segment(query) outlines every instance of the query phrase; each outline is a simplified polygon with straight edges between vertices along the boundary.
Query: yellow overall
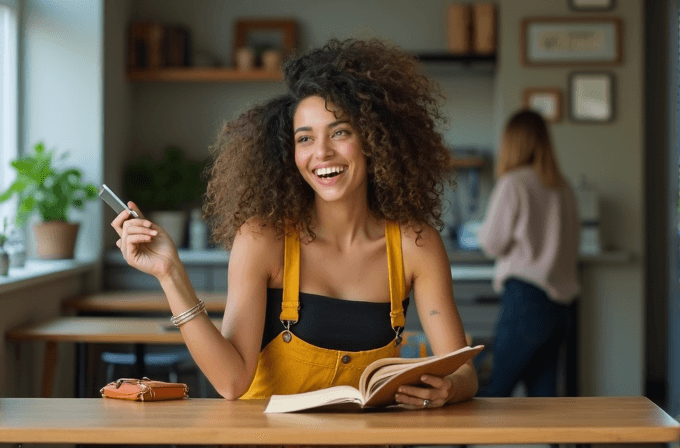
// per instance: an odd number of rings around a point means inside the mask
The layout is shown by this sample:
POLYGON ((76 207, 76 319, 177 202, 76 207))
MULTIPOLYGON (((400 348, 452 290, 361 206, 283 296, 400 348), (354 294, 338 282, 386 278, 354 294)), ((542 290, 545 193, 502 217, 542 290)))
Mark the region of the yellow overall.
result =
POLYGON ((405 321, 402 304, 406 289, 402 256, 400 229, 398 223, 387 221, 385 229, 388 263, 389 285, 391 308, 391 323, 396 335, 395 340, 383 347, 365 351, 343 351, 321 348, 308 343, 297 337, 288 330, 290 325, 297 323, 299 306, 300 252, 300 239, 296 232, 291 232, 285 236, 284 247, 284 270, 282 312, 279 318, 286 328, 263 349, 259 355, 255 376, 248 390, 240 399, 263 399, 275 394, 295 394, 338 385, 350 385, 358 388, 359 379, 366 366, 377 359, 396 356, 405 321))

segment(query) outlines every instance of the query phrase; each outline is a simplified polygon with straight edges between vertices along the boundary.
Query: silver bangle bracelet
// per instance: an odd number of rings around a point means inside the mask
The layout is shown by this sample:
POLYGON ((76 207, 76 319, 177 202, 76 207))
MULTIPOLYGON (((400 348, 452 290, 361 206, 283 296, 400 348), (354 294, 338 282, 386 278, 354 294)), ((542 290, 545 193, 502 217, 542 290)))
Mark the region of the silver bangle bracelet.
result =
POLYGON ((170 320, 177 328, 184 323, 192 319, 203 312, 205 312, 205 305, 203 301, 199 300, 199 303, 193 307, 182 313, 177 316, 173 316, 170 320))

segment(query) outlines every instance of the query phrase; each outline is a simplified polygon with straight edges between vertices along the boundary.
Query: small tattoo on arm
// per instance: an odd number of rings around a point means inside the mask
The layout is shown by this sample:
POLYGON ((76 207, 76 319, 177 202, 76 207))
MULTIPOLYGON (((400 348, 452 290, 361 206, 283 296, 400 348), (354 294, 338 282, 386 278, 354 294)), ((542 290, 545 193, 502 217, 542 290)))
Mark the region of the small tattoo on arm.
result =
POLYGON ((436 310, 431 310, 429 314, 432 316, 433 315, 441 314, 436 310))

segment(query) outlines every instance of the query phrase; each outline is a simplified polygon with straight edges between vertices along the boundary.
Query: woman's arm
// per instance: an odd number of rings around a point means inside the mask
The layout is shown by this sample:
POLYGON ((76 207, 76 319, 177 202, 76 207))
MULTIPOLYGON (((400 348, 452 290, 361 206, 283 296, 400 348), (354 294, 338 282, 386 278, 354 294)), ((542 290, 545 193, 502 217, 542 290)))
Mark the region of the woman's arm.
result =
MULTIPOLYGON (((419 318, 434 354, 443 355, 467 346, 464 329, 454 299, 450 263, 441 237, 434 227, 424 225, 420 240, 416 243, 415 233, 409 230, 402 230, 402 242, 406 275, 411 275, 413 291, 419 318)), ((429 399, 433 406, 440 406, 447 402, 455 402, 470 399, 476 394, 478 386, 477 377, 473 364, 469 361, 453 374, 444 378, 428 376, 423 381, 434 387, 433 389, 406 387, 400 401, 421 407, 423 399, 429 399)))
POLYGON ((500 178, 493 190, 486 213, 485 219, 479 230, 478 237, 479 242, 485 252, 492 257, 496 257, 504 255, 512 247, 513 233, 519 209, 519 196, 517 193, 515 184, 508 178, 500 178))
MULTIPOLYGON (((272 243, 268 241, 269 233, 252 231, 249 225, 245 224, 237 235, 230 255, 229 278, 229 290, 221 334, 206 314, 202 313, 179 327, 186 344, 194 360, 220 395, 228 399, 236 399, 246 391, 254 375, 261 342, 264 320, 267 282, 269 277, 272 257, 272 243)), ((127 212, 122 212, 111 225, 122 235, 118 243, 128 264, 152 275, 158 279, 169 303, 173 315, 178 315, 198 303, 198 299, 170 238, 162 228, 144 219, 127 220, 127 212)), ((142 216, 137 207, 130 203, 133 210, 142 216)))

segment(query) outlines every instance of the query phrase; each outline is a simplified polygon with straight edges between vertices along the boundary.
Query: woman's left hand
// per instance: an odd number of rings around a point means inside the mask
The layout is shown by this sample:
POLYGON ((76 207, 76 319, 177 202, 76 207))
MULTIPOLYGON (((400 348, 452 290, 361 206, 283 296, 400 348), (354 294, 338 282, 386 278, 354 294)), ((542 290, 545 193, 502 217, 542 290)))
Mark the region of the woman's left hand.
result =
POLYGON ((431 387, 427 388, 403 385, 398 390, 395 399, 398 403, 411 405, 417 408, 428 408, 441 407, 453 396, 455 389, 452 378, 447 376, 445 377, 439 377, 431 375, 423 375, 420 380, 431 387))

